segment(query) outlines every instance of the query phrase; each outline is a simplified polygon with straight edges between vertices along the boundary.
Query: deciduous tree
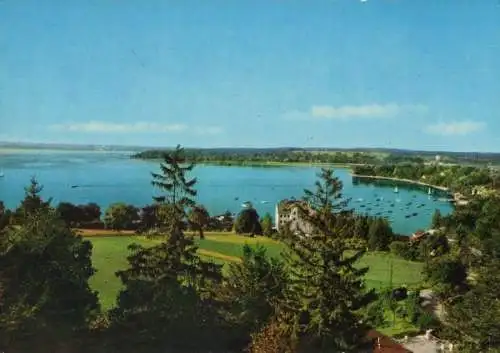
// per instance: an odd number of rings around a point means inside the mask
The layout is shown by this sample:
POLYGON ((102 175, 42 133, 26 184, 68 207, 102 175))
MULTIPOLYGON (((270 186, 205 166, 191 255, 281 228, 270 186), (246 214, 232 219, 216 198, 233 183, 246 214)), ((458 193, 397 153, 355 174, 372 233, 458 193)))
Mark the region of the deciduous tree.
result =
POLYGON ((267 236, 271 236, 273 232, 273 223, 271 215, 268 213, 266 213, 262 219, 261 222, 261 226, 263 234, 263 235, 267 236))
POLYGON ((261 225, 259 221, 259 216, 257 212, 254 208, 250 207, 242 210, 238 215, 235 224, 235 232, 239 234, 250 233, 248 234, 255 235, 255 234, 262 235, 262 230, 261 225))
POLYGON ((191 209, 188 215, 188 220, 192 228, 199 232, 200 239, 204 239, 204 230, 207 226, 210 220, 210 216, 208 212, 204 206, 200 205, 194 205, 191 209))
POLYGON ((106 228, 117 230, 127 230, 134 229, 136 223, 139 219, 138 209, 132 205, 128 205, 124 203, 118 202, 120 203, 115 203, 109 206, 105 213, 104 217, 104 221, 106 228))

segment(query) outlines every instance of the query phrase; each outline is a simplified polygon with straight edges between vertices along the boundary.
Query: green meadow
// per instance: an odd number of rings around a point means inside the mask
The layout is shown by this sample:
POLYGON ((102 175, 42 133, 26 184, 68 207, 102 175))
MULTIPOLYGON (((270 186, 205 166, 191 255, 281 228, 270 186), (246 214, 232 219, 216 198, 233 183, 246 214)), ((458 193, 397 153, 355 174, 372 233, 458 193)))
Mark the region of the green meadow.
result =
MULTIPOLYGON (((93 243, 93 263, 98 272, 91 279, 92 288, 99 292, 99 296, 103 309, 108 309, 115 304, 117 294, 121 288, 121 283, 115 275, 116 271, 127 268, 128 245, 136 243, 146 246, 151 246, 159 242, 158 240, 148 240, 143 237, 125 234, 112 236, 90 236, 86 237, 93 243)), ((373 288, 382 288, 391 286, 405 285, 411 288, 419 286, 422 281, 421 272, 423 264, 404 260, 387 253, 377 253, 371 252, 366 254, 359 263, 360 266, 369 266, 369 271, 366 276, 366 285, 373 288), (392 268, 392 281, 391 278, 391 266, 392 268)), ((196 242, 199 247, 199 253, 203 258, 210 259, 215 262, 225 264, 239 261, 242 254, 242 247, 246 244, 253 246, 264 245, 269 255, 279 257, 283 247, 280 243, 268 238, 262 237, 251 238, 229 233, 207 233, 204 241, 197 238, 196 242)))

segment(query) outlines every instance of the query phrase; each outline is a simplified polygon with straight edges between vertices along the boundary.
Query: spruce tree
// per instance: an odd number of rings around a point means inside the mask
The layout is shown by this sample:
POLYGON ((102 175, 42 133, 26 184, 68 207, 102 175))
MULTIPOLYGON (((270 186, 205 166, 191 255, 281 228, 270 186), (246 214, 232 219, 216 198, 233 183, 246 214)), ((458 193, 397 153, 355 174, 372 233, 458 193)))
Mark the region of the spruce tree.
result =
POLYGON ((25 188, 25 196, 20 205, 16 209, 14 217, 17 224, 21 224, 33 214, 50 208, 51 199, 44 202, 40 194, 43 190, 43 186, 39 184, 39 183, 35 177, 30 178, 30 185, 25 188))
POLYGON ((99 309, 97 294, 90 289, 89 280, 94 273, 91 261, 92 244, 73 232, 50 206, 48 202, 42 202, 39 194, 41 187, 32 179, 31 187, 27 188, 27 194, 18 209, 26 211, 17 226, 7 230, 0 244, 0 346, 7 347, 13 351, 56 351, 61 344, 73 342, 76 347, 78 334, 85 330, 89 321, 99 309))
POLYGON ((365 342, 368 327, 363 323, 360 311, 376 298, 374 291, 366 291, 363 278, 368 269, 354 266, 364 253, 360 251, 348 256, 345 240, 351 236, 353 222, 339 222, 338 218, 345 218, 351 213, 347 209, 348 201, 343 198, 341 181, 335 177, 332 170, 322 169, 314 191, 305 190, 304 203, 299 206, 301 218, 312 226, 312 230, 308 233, 300 230, 296 232, 286 231, 283 237, 288 249, 284 253, 284 258, 291 277, 291 285, 286 294, 287 299, 280 304, 283 316, 291 319, 284 328, 295 338, 301 351, 336 352, 348 352, 353 351, 365 342))
POLYGON ((169 210, 169 214, 163 217, 170 229, 170 239, 175 242, 182 230, 187 208, 195 206, 195 202, 193 199, 197 193, 193 186, 198 182, 196 178, 189 179, 187 174, 193 170, 195 165, 187 161, 183 148, 179 144, 173 152, 163 154, 163 161, 160 165, 161 173, 151 172, 153 179, 151 184, 166 194, 153 197, 155 201, 163 205, 168 205, 162 210, 169 210))
POLYGON ((164 156, 164 161, 161 165, 162 174, 153 174, 153 184, 165 191, 165 195, 154 198, 159 204, 159 209, 166 210, 166 217, 171 216, 167 237, 161 244, 151 247, 145 247, 135 244, 129 247, 132 253, 128 258, 129 268, 116 274, 125 286, 118 296, 118 307, 112 311, 113 327, 126 333, 127 339, 120 338, 118 343, 123 345, 134 344, 157 344, 159 349, 171 348, 179 352, 186 350, 191 351, 197 346, 208 348, 221 342, 212 339, 215 332, 221 327, 217 323, 216 307, 212 289, 221 279, 221 266, 210 262, 203 261, 197 254, 197 248, 192 237, 184 236, 183 225, 186 215, 186 208, 194 205, 192 198, 196 193, 195 187, 196 179, 187 180, 187 173, 193 169, 193 164, 186 167, 179 164, 186 161, 181 147, 177 146, 176 150, 164 156))

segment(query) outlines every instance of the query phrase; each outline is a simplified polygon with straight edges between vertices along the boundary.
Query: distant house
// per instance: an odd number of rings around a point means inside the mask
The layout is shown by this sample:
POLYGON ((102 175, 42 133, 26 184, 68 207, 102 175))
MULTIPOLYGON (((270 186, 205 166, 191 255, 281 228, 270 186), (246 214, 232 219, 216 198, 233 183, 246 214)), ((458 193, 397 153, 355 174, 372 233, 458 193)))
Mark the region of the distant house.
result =
POLYGON ((307 209, 307 203, 304 201, 294 200, 290 200, 286 199, 281 201, 276 205, 275 210, 275 227, 278 232, 282 230, 287 226, 291 231, 302 232, 309 235, 312 231, 312 226, 307 221, 303 220, 300 211, 300 207, 307 209))

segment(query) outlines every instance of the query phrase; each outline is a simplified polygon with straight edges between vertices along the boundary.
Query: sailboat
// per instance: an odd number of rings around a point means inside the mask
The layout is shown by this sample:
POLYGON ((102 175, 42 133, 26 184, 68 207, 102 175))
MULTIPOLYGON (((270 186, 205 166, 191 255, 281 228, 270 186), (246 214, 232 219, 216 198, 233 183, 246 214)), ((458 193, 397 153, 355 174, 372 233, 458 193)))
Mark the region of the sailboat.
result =
POLYGON ((398 193, 399 191, 397 185, 394 189, 394 193, 398 193))

